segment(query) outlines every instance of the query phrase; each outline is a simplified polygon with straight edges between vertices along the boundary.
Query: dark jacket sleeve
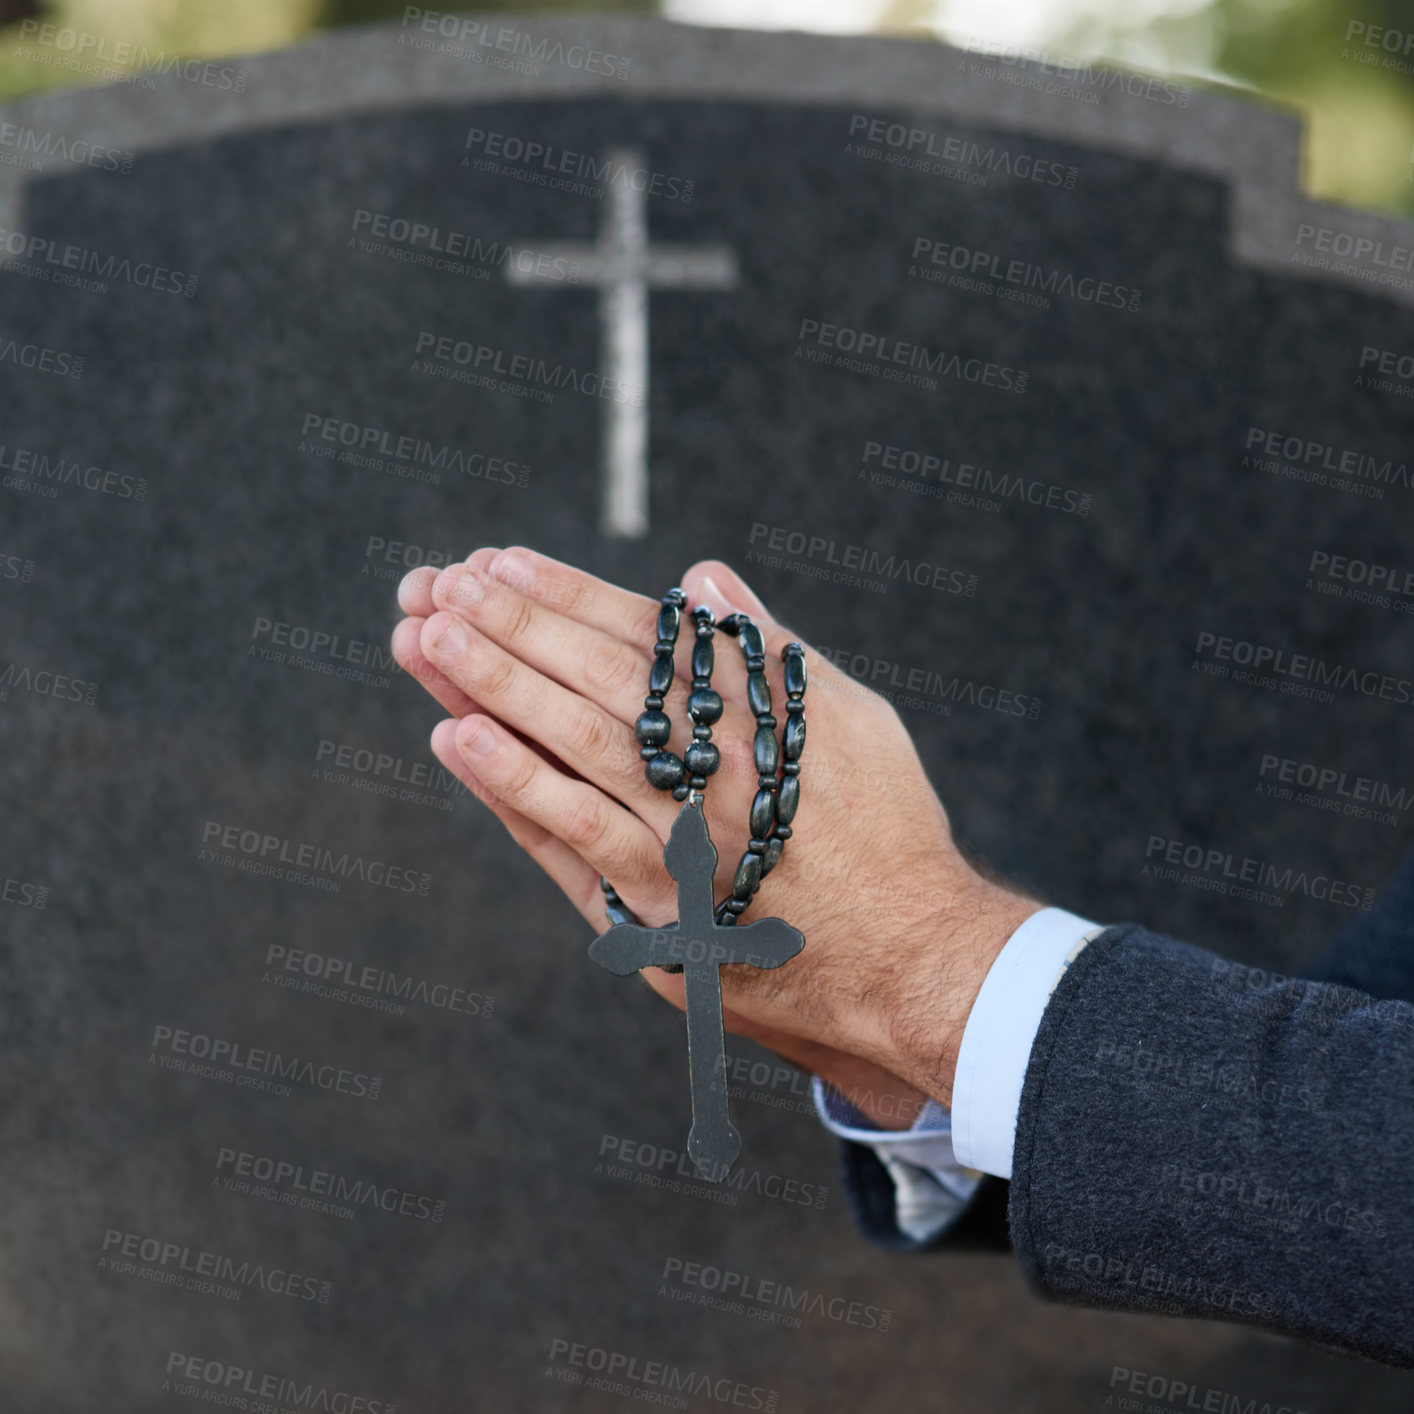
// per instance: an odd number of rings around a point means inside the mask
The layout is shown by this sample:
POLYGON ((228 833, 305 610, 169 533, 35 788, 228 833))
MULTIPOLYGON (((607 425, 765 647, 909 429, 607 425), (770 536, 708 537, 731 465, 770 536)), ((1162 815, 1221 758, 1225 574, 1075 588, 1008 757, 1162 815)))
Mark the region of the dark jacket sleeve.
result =
POLYGON ((1383 893, 1373 911, 1358 913, 1338 935, 1328 950, 1300 974, 1307 978, 1351 987, 1379 998, 1394 998, 1414 1002, 1414 854, 1410 855, 1392 885, 1383 893))
POLYGON ((1032 1287, 1052 1299, 1090 1306, 1241 1322, 1355 1352, 1395 1365, 1414 1366, 1414 1005, 1331 984, 1294 979, 1264 986, 1234 984, 1231 963, 1181 942, 1127 924, 1097 937, 1070 965, 1051 998, 1031 1053, 1020 1104, 1008 1214, 1013 1248, 1032 1287))
MULTIPOLYGON (((1374 911, 1358 913, 1337 937, 1328 950, 1301 973, 1302 977, 1356 989, 1373 997, 1414 1002, 1414 857, 1413 853, 1374 911)), ((1012 1247, 1007 1218, 1009 1183, 990 1176, 984 1179, 967 1210, 952 1226, 928 1242, 918 1242, 901 1233, 894 1218, 894 1185, 883 1165, 868 1147, 841 1141, 842 1181, 853 1215, 863 1234, 876 1245, 892 1251, 1009 1251, 1012 1247)), ((1214 960, 1211 965, 1223 988, 1235 992, 1255 990, 1267 985, 1270 976, 1261 970, 1214 960)), ((1117 937, 1130 930, 1128 925, 1114 931, 1117 937)), ((1109 930, 1094 941, 1107 941, 1109 930)))

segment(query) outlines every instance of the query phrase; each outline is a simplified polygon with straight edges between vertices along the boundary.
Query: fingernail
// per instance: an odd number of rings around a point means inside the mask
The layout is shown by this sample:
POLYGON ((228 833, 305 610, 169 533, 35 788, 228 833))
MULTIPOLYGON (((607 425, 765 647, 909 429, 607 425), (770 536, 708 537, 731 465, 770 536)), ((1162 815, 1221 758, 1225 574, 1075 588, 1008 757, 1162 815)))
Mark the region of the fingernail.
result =
POLYGON ((441 572, 441 593, 446 600, 459 606, 468 607, 481 603, 485 596, 485 587, 482 576, 470 565, 463 563, 450 566, 441 572))
POLYGON ((468 753, 480 756, 488 755, 496 749, 496 738, 493 730, 485 719, 477 719, 470 730, 461 740, 461 745, 468 753))
POLYGON ((730 603, 710 575, 701 581, 698 595, 700 602, 706 603, 717 619, 730 614, 742 612, 730 603))
POLYGON ((524 592, 530 588, 535 578, 533 565, 527 558, 512 551, 505 551, 492 562, 492 573, 500 580, 519 592, 524 592))
POLYGON ((454 617, 449 616, 446 627, 433 644, 434 650, 444 655, 458 654, 467 648, 467 638, 464 628, 454 617))

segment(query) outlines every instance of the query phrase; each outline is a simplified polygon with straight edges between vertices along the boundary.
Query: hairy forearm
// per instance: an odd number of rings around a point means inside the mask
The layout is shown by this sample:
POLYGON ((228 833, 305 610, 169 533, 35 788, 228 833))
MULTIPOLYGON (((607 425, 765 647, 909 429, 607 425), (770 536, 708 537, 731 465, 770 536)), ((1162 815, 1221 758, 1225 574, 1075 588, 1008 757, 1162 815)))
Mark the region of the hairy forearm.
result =
POLYGON ((957 890, 945 916, 902 948, 887 971, 889 979, 874 1001, 872 1023, 881 1044, 880 1064, 916 1090, 952 1108, 954 1075, 967 1021, 987 973, 1013 932, 1043 905, 975 875, 957 890))

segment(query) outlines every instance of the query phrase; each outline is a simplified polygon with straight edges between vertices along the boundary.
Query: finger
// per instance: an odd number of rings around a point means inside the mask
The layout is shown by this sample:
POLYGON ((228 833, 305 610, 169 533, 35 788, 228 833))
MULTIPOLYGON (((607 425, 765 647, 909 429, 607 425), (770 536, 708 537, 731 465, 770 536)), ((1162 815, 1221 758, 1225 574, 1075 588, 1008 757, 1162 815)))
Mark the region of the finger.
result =
MULTIPOLYGON (((768 660, 779 660, 782 649, 791 641, 801 642, 797 635, 777 622, 761 600, 729 565, 719 560, 705 560, 693 564, 683 575, 682 586, 691 604, 706 603, 718 620, 732 613, 744 613, 761 629, 768 660)), ((821 672, 836 671, 833 664, 804 643, 807 675, 812 677, 818 668, 821 672)))
MULTIPOLYGON (((456 716, 463 716, 473 705, 468 697, 427 659, 420 646, 421 622, 437 610, 430 591, 439 571, 423 565, 405 576, 398 588, 399 606, 409 617, 396 626, 392 634, 391 649, 400 666, 424 686, 439 704, 456 716)), ((493 558, 497 551, 492 547, 472 553, 467 562, 479 555, 486 559, 493 558)))
MULTIPOLYGON (((424 565, 410 571, 401 581, 398 588, 398 603, 403 612, 410 616, 424 618, 429 617, 436 609, 432 596, 432 586, 439 574, 439 568, 424 565)), ((493 547, 483 547, 470 554, 464 563, 484 571, 487 564, 501 552, 493 547)))
POLYGON ((543 674, 466 622, 464 616, 441 609, 422 624, 420 646, 433 665, 484 712, 517 727, 583 777, 604 787, 667 837, 677 805, 647 783, 632 728, 600 706, 543 674))
POLYGON ((593 627, 622 642, 649 651, 655 638, 659 601, 616 586, 528 548, 516 546, 505 549, 492 559, 488 568, 493 577, 576 622, 593 627))
POLYGON ((450 770, 460 761, 491 796, 549 832, 581 858, 598 874, 608 877, 630 908, 653 927, 676 918, 675 896, 662 859, 662 842, 650 827, 593 785, 568 778, 487 716, 474 713, 460 720, 452 732, 434 735, 433 750, 450 770))
POLYGON ((600 932, 609 926, 598 872, 575 851, 547 829, 511 806, 484 786, 467 765, 455 745, 457 718, 450 718, 437 723, 431 738, 433 751, 473 794, 504 826, 514 842, 524 850, 559 888, 587 921, 600 932))
MULTIPOLYGON (((477 571, 474 566, 450 566, 435 577, 431 590, 436 607, 457 614, 495 643, 545 677, 592 702, 622 723, 632 723, 642 709, 652 656, 643 645, 631 646, 595 627, 573 620, 537 600, 477 571)), ((688 682, 677 672, 666 709, 679 723, 684 746, 689 727, 685 713, 688 682)), ((686 634, 679 634, 679 648, 690 655, 691 623, 686 634)))
POLYGON ((420 640, 425 619, 409 618, 400 622, 392 633, 391 650, 395 659, 404 670, 424 687, 443 708, 454 716, 461 717, 474 708, 472 700, 433 664, 422 650, 420 640))

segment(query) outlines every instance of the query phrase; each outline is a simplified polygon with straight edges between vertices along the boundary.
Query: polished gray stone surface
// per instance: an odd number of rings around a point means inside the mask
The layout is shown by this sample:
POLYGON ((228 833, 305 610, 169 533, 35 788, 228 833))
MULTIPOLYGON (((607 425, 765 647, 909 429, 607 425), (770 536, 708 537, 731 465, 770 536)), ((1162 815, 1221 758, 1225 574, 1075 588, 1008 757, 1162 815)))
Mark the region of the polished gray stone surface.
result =
POLYGON ((4 188, 15 230, 197 278, 190 298, 110 273, 106 292, 61 286, 13 261, 2 271, 0 550, 6 810, 0 1094, 0 1345, 7 1410, 179 1411, 207 1378, 255 1389, 266 1374, 418 1410, 621 1409, 625 1396, 565 1383, 564 1341, 776 1391, 780 1411, 879 1408, 1102 1409, 1115 1366, 1308 1409, 1406 1407, 1405 1378, 1231 1327, 1103 1315, 1038 1303, 1005 1258, 883 1256, 856 1237, 802 1079, 742 1065, 732 1110, 745 1142, 731 1205, 675 1172, 688 1116, 683 1021, 641 988, 592 965, 588 930, 479 806, 439 777, 425 739, 440 712, 389 660, 398 543, 432 554, 523 542, 656 596, 702 555, 731 561, 799 635, 895 695, 966 847, 1040 895, 1101 919, 1137 919, 1227 954, 1285 969, 1314 954, 1352 910, 1299 891, 1301 871, 1376 891, 1404 855, 1407 796, 1371 821, 1260 793, 1285 759, 1399 787, 1409 707, 1345 686, 1327 703, 1205 672, 1204 633, 1414 680, 1406 611, 1321 592, 1308 568, 1317 551, 1406 569, 1408 395, 1357 384, 1363 352, 1407 349, 1403 292, 1300 263, 1302 223, 1414 246, 1398 222, 1322 211, 1293 192, 1295 125, 1228 99, 1074 101, 965 72, 942 47, 684 31, 620 20, 516 22, 527 35, 586 35, 633 61, 623 81, 549 63, 529 78, 412 51, 393 27, 251 61, 243 96, 177 83, 57 96, 15 109, 22 121, 134 152, 130 174, 53 162, 4 188), (421 333, 596 371, 600 306, 590 288, 514 288, 484 256, 492 243, 594 239, 608 195, 550 189, 525 162, 463 167, 470 128, 587 156, 629 143, 693 199, 648 198, 650 239, 730 246, 739 265, 735 289, 651 295, 650 540, 600 537, 602 400, 560 387, 550 403, 413 370, 421 333), (1232 897, 1144 872, 1156 837, 1274 865, 1281 906, 1232 897), (310 1062, 280 1095, 170 1065, 177 1031, 310 1062), (888 377, 878 357, 836 367, 824 326, 961 356, 928 387, 888 377), (409 242, 369 251, 363 210, 483 241, 459 271, 410 262, 409 242), (769 1300, 738 1312, 682 1279, 692 1262, 822 1296, 791 1326, 769 1300), (313 884, 242 869, 241 831, 257 832, 267 861, 311 847, 313 884), (1347 451, 1392 463, 1387 484, 1370 474, 1308 479, 1347 451), (1049 306, 998 296, 1013 261, 1033 270, 1049 306), (407 998, 389 1011, 346 982, 367 967, 407 998), (239 1300, 113 1267, 222 1279, 239 1300), (932 144, 949 176, 885 160, 932 144), (299 1204, 337 1185, 354 1217, 299 1204), (369 449, 341 461, 341 425, 369 449), (427 471, 444 448, 466 468, 427 471))

